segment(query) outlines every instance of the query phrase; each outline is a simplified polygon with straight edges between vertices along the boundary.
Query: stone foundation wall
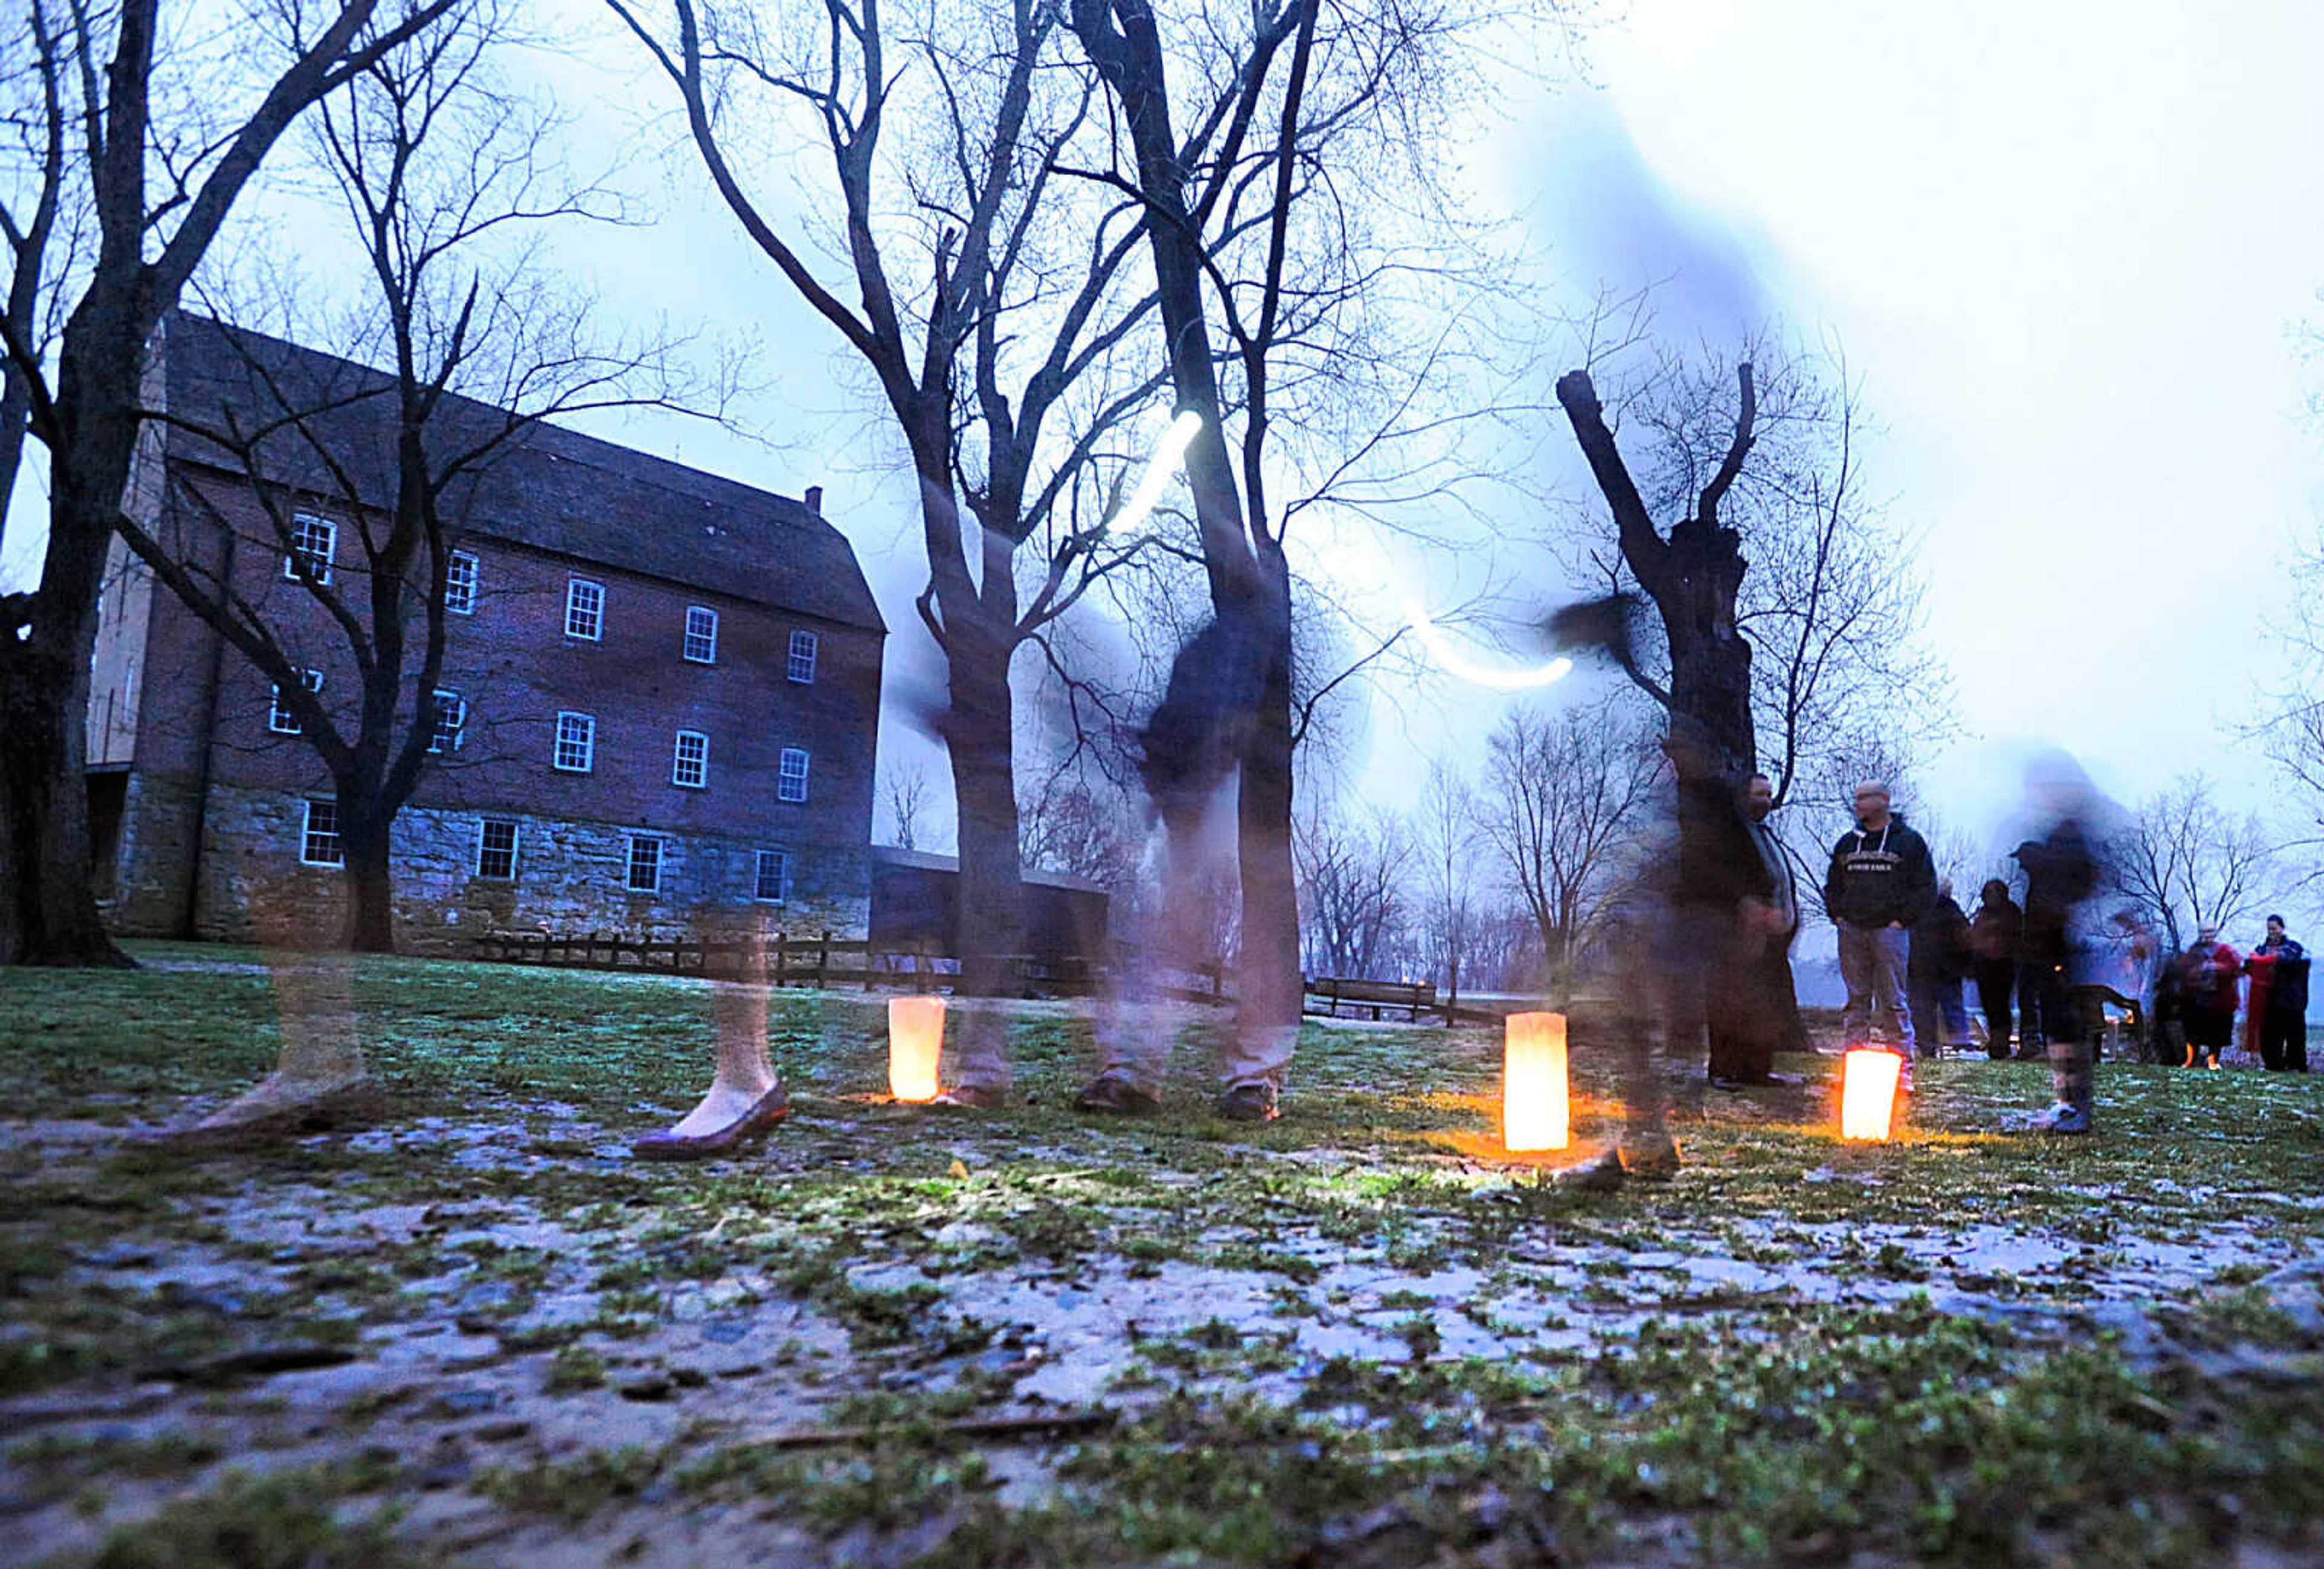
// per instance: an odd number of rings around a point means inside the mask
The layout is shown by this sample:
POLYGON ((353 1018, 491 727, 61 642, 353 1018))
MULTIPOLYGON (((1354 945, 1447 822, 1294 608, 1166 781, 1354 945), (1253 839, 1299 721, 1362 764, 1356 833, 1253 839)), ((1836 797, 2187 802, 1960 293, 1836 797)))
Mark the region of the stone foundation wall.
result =
MULTIPOLYGON (((869 928, 869 846, 773 845, 726 836, 653 833, 663 844, 660 888, 656 893, 632 892, 625 882, 632 829, 614 824, 562 821, 513 812, 488 814, 519 824, 516 876, 508 881, 476 875, 484 812, 407 807, 392 831, 399 946, 408 953, 464 955, 488 929, 505 928, 666 937, 757 925, 767 930, 862 937, 869 928), (779 904, 753 900, 757 853, 761 848, 787 848, 790 856, 788 894, 779 904)), ((213 786, 202 857, 195 935, 210 939, 329 943, 345 923, 343 872, 301 863, 303 797, 213 786)), ((177 832, 158 847, 153 841, 191 813, 191 791, 133 778, 131 808, 124 817, 121 889, 112 914, 116 929, 132 936, 180 931, 191 833, 177 832)))

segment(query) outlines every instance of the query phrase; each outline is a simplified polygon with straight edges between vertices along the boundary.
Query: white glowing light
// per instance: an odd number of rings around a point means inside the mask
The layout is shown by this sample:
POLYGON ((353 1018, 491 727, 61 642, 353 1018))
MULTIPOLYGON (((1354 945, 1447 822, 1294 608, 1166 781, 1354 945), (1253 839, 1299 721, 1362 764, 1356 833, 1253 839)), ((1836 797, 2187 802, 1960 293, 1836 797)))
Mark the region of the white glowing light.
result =
POLYGON ((1469 660, 1436 626, 1417 603, 1407 601, 1404 609, 1410 626, 1436 662, 1455 677, 1499 692, 1527 690, 1547 686, 1563 678, 1573 669, 1572 660, 1561 656, 1536 668, 1512 669, 1484 666, 1469 660))
MULTIPOLYGON (((1484 666, 1469 660, 1436 626, 1416 602, 1407 601, 1404 606, 1408 624, 1437 663, 1455 677, 1491 690, 1514 692, 1539 688, 1563 679, 1572 669, 1572 660, 1561 657, 1534 668, 1513 669, 1484 666)), ((1139 482, 1119 513, 1104 526, 1118 536, 1137 528, 1153 509, 1202 425, 1202 416, 1190 411, 1179 413, 1160 438, 1139 482)))
POLYGON ((1136 528, 1153 509, 1202 424, 1202 416, 1191 411, 1179 413, 1162 435, 1139 481, 1120 512, 1106 524, 1110 530, 1125 533, 1136 528))

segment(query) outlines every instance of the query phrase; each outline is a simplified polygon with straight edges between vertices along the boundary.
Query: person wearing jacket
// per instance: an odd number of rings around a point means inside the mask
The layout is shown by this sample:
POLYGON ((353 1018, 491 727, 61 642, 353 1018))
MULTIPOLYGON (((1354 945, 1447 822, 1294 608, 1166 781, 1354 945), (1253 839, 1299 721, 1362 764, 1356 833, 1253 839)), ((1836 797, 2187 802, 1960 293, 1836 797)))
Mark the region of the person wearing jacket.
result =
POLYGON ((1786 1082, 1773 1072, 1773 1057, 1777 1050, 1796 1049, 1798 1013, 1789 970, 1788 948, 1798 928, 1796 891, 1789 863, 1766 820, 1774 804, 1774 786, 1766 775, 1754 772, 1743 783, 1738 802, 1743 839, 1757 863, 1738 862, 1729 883, 1735 899, 1734 944, 1714 978, 1709 1024, 1709 1075, 1713 1087, 1733 1089, 1786 1082))
POLYGON ((2232 947, 2218 941, 2217 928, 2207 925, 2200 928, 2196 940, 2178 960, 2179 989, 2190 1066, 2218 1066, 2220 1056, 2231 1042, 2237 1003, 2237 978, 2244 962, 2232 947))
POLYGON ((1970 922, 1952 896, 1950 880, 1940 880, 1932 909, 1912 928, 1907 971, 1911 1016, 1919 1053, 1930 1058, 1970 1044, 1967 1012, 1961 985, 1970 968, 1970 922))
POLYGON ((2248 1011, 2255 1045, 2264 1067, 2271 1071, 2308 1071, 2304 1018, 2307 1005, 2309 961, 2301 944, 2288 937, 2282 916, 2267 917, 2265 938, 2245 963, 2245 969, 2252 977, 2248 1011))
POLYGON ((1908 1081, 1915 1042, 1906 994, 1910 932, 1933 905, 1937 881, 1925 841, 1893 812, 1888 787, 1878 780, 1859 783, 1854 799, 1858 826, 1834 844, 1824 886, 1825 908, 1838 929, 1840 965, 1848 997, 1842 1025, 1849 1042, 1877 1042, 1902 1052, 1907 1064, 1900 1081, 1908 1081))
POLYGON ((2029 795, 2050 824, 2043 836, 2022 843, 2012 854, 2027 877, 2022 955, 2036 974, 2034 998, 2038 1017, 2021 1017, 2021 1031, 2030 1037, 2038 1031, 2051 1066, 2053 1103, 2016 1131, 2065 1135, 2087 1135, 2093 1127, 2095 1099, 2095 1044, 2089 1024, 2070 995, 2072 978, 2084 957, 2074 937, 2078 909, 2098 888, 2098 862, 2086 823, 2101 804, 2079 766, 2061 753, 2037 761, 2028 771, 2029 795))
POLYGON ((2011 897, 2007 883, 1994 878, 1984 884, 1978 910, 1971 921, 1969 939, 1972 971, 1987 1028, 1987 1057, 1996 1061, 2010 1056, 2013 1020, 2011 999, 2017 982, 2018 954, 2022 939, 2023 911, 2011 897))

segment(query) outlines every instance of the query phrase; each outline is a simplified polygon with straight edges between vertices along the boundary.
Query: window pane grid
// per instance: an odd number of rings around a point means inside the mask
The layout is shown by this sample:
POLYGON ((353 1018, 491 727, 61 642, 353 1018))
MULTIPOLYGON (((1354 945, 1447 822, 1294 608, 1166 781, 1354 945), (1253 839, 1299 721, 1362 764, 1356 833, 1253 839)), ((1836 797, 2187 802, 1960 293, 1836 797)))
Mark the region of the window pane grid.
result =
POLYGON ((819 639, 815 632, 796 630, 790 636, 788 656, 787 675, 791 682, 810 685, 815 680, 819 639))
POLYGON ((687 608, 683 642, 683 658, 689 662, 715 663, 716 651, 718 618, 715 611, 706 607, 695 606, 687 608))
POLYGON ((594 762, 595 716, 580 713, 562 712, 558 715, 554 753, 554 766, 558 771, 590 772, 594 762))
POLYGON ((483 824, 476 875, 484 879, 507 881, 514 879, 517 854, 519 826, 514 820, 485 818, 483 824))
POLYGON ((429 748, 430 753, 440 753, 458 749, 463 740, 466 714, 465 700, 457 691, 438 688, 434 693, 434 729, 429 748))
POLYGON ((654 837, 634 836, 629 840, 626 884, 629 891, 640 892, 659 892, 662 841, 654 837))
MULTIPOLYGON (((271 687, 271 696, 268 728, 273 734, 296 735, 302 734, 302 725, 297 715, 283 705, 282 690, 279 685, 271 687)), ((323 671, 305 669, 301 673, 302 683, 309 693, 319 693, 323 685, 323 671)))
POLYGON ((601 641, 604 593, 602 586, 588 580, 575 578, 569 580, 566 627, 567 637, 586 641, 601 641))
POLYGON ((706 786, 707 735, 699 732, 681 731, 677 733, 672 779, 674 783, 682 787, 699 789, 706 786))
POLYGON ((788 853, 779 850, 761 850, 757 852, 754 872, 754 899, 760 901, 779 903, 784 900, 788 869, 788 853))
POLYGON ((807 798, 809 754, 805 749, 787 748, 780 752, 778 784, 778 798, 783 802, 804 803, 807 798))
POLYGON ((450 554, 447 563, 445 604, 447 612, 461 614, 473 614, 475 607, 479 578, 479 559, 471 552, 456 550, 450 554))
POLYGON ((337 866, 344 864, 343 845, 337 819, 336 800, 309 798, 304 802, 305 808, 300 858, 309 864, 337 866))
POLYGON ((331 581, 331 565, 335 554, 336 523, 328 519, 301 513, 294 516, 290 531, 292 550, 284 557, 283 576, 286 580, 300 580, 302 562, 318 584, 328 585, 331 581))

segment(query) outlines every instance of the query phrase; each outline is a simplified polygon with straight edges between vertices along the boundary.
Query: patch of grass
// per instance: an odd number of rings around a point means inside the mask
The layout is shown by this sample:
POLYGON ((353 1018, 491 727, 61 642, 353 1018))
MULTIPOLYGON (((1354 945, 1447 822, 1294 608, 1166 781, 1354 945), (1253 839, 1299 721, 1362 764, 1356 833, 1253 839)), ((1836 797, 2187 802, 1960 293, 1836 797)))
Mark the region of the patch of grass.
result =
POLYGON ((170 1502, 152 1519, 116 1530, 96 1554, 80 1561, 90 1569, 404 1569, 420 1563, 396 1542, 392 1531, 397 1511, 390 1505, 358 1523, 343 1522, 331 1500, 364 1489, 365 1479, 348 1475, 342 1468, 327 1467, 255 1477, 230 1471, 210 1492, 170 1502))

